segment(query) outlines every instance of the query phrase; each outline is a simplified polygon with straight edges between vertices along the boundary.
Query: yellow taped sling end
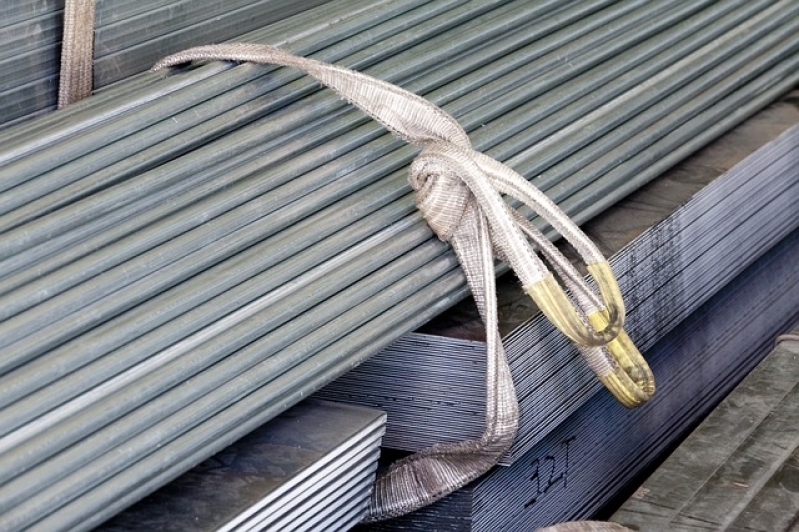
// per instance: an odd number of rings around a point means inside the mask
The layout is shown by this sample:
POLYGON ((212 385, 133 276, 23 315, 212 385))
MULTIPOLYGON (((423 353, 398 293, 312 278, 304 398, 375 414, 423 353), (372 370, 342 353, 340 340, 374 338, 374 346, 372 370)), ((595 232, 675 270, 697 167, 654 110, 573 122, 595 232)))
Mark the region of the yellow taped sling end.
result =
POLYGON ((587 270, 593 278, 596 283, 605 306, 610 317, 610 323, 622 327, 625 319, 625 307, 621 292, 610 265, 607 261, 586 263, 587 270))
MULTIPOLYGON (((640 352, 623 329, 617 337, 605 346, 610 353, 614 363, 612 373, 597 377, 623 405, 629 408, 635 407, 650 399, 655 394, 655 382, 654 375, 640 352)), ((597 312, 587 315, 592 327, 603 328, 607 322, 607 316, 602 312, 597 312)))
POLYGON ((529 294, 547 318, 565 335, 576 344, 588 347, 597 347, 604 346, 610 354, 612 371, 597 377, 623 405, 631 408, 639 405, 651 398, 655 391, 655 380, 650 368, 637 348, 622 327, 625 311, 620 291, 607 261, 587 265, 596 282, 606 306, 605 310, 596 311, 587 315, 588 325, 581 319, 571 302, 553 276, 549 274, 539 281, 524 287, 525 291, 529 294))
POLYGON ((542 312, 564 335, 577 344, 588 347, 605 345, 616 337, 621 330, 621 322, 616 319, 602 327, 590 327, 581 320, 573 305, 551 273, 544 276, 541 280, 524 287, 525 292, 531 297, 542 312))

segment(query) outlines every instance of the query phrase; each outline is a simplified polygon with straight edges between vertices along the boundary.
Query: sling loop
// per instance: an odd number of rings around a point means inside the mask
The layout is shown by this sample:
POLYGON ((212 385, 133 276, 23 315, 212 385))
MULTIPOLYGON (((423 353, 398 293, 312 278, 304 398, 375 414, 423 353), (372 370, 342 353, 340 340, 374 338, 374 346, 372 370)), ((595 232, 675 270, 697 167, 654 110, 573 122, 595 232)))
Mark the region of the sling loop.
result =
POLYGON ((458 256, 487 331, 487 394, 486 427, 481 439, 436 445, 396 462, 377 480, 366 521, 374 521, 399 516, 434 502, 480 476, 496 464, 513 443, 518 426, 518 406, 513 382, 498 330, 494 270, 494 255, 508 262, 529 295, 552 323, 576 344, 590 367, 624 406, 633 407, 647 400, 654 392, 654 378, 646 362, 623 330, 624 306, 618 286, 607 261, 583 232, 546 196, 515 171, 472 148, 467 133, 451 115, 421 97, 389 83, 343 67, 293 55, 273 46, 243 43, 199 46, 164 58, 153 67, 153 71, 196 60, 227 60, 281 65, 304 71, 374 118, 397 137, 422 149, 410 167, 410 182, 416 193, 416 203, 433 231, 443 240, 449 242, 458 256), (503 200, 503 194, 517 198, 547 220, 580 254, 599 289, 596 294, 568 260, 536 228, 503 200), (535 244, 571 293, 567 294, 533 249, 535 244))

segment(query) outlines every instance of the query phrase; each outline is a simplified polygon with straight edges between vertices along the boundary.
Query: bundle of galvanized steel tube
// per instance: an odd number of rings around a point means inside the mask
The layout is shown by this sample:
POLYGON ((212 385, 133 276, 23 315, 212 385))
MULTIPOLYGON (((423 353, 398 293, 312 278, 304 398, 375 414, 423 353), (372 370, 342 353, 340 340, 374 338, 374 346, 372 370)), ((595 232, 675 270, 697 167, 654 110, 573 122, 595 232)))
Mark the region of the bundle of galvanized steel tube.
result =
MULTIPOLYGON (((190 46, 229 39, 322 3, 325 0, 229 0, 225 2, 209 2, 202 0, 108 0, 99 2, 96 9, 94 40, 94 87, 100 88, 146 70, 157 60, 165 55, 190 46)), ((7 0, 0 5, 0 129, 54 109, 56 103, 63 22, 64 0, 7 0)))
MULTIPOLYGON (((141 75, 67 108, 0 134, 0 346, 0 529, 76 530, 96 525, 239 438, 466 295, 465 284, 453 254, 432 236, 414 206, 404 171, 415 152, 298 72, 268 67, 214 63, 162 74, 141 75)), ((336 0, 248 35, 245 40, 279 45, 300 54, 351 67, 419 93, 453 114, 470 133, 474 146, 529 177, 579 222, 590 218, 782 94, 799 80, 799 5, 794 1, 738 0, 685 2, 607 1, 336 0)))

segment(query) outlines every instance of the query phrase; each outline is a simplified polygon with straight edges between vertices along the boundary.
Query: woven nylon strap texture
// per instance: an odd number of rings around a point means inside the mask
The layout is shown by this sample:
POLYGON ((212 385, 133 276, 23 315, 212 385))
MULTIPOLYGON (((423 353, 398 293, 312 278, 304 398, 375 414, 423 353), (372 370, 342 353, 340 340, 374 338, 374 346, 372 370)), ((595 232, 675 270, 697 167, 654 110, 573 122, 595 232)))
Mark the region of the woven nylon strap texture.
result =
POLYGON ((57 104, 59 109, 84 98, 91 94, 93 82, 93 48, 95 13, 95 0, 69 0, 65 3, 64 14, 59 87, 57 104))
MULTIPOLYGON (((494 262, 495 254, 509 263, 525 286, 539 281, 550 273, 527 239, 532 240, 573 293, 583 312, 601 309, 601 303, 574 268, 535 227, 508 206, 500 194, 510 194, 533 207, 570 241, 587 262, 604 260, 599 251, 549 199, 518 174, 500 163, 472 149, 468 135, 453 117, 421 97, 393 85, 342 67, 296 56, 272 46, 239 43, 194 48, 165 58, 153 66, 154 70, 195 60, 230 60, 289 66, 306 72, 370 115, 398 137, 423 149, 410 168, 410 182, 416 193, 417 206, 440 239, 450 242, 460 260, 487 331, 487 406, 485 431, 480 439, 437 445, 394 463, 377 481, 367 519, 371 521, 398 516, 432 503, 480 476, 496 464, 513 442, 518 427, 518 407, 514 387, 498 330, 495 291, 494 262)), ((584 347, 592 367, 606 364, 609 356, 599 347, 584 347)))

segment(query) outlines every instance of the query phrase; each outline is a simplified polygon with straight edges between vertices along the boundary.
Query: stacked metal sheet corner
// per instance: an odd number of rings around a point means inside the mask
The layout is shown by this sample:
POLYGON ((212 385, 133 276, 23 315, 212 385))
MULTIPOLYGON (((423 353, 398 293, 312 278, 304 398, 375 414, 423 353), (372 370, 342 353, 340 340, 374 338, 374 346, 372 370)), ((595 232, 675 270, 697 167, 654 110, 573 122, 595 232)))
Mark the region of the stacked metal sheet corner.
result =
MULTIPOLYGON (((112 83, 145 71, 159 58, 187 47, 230 39, 320 4, 325 0, 229 0, 225 2, 208 2, 200 0, 146 0, 133 2, 129 0, 102 0, 97 2, 95 38, 94 87, 99 89, 112 83)), ((0 129, 55 109, 59 74, 64 2, 53 0, 5 0, 0 7, 0 129)))
POLYGON ((612 516, 611 520, 632 529, 659 532, 700 527, 721 531, 749 530, 759 532, 794 529, 799 518, 799 501, 796 482, 799 463, 799 385, 799 323, 794 323, 788 334, 777 337, 772 351, 702 422, 612 516))
MULTIPOLYGON (((560 522, 592 518, 681 438, 739 382, 772 349, 774 336, 799 319, 799 269, 799 230, 795 230, 748 268, 645 353, 659 379, 659 392, 646 407, 626 411, 608 394, 596 394, 508 468, 499 467, 452 496, 404 517, 362 528, 371 531, 421 531, 434 530, 491 532, 497 530, 531 531, 560 522)), ((627 520, 630 524, 644 523, 640 530, 680 530, 673 521, 658 529, 658 515, 669 513, 657 504, 655 510, 627 520)), ((721 504, 733 504, 726 492, 736 487, 725 485, 717 494, 721 504)), ((689 524, 707 527, 707 521, 693 521, 689 524)), ((667 482, 681 484, 679 479, 671 478, 667 482)), ((775 530, 784 528, 757 528, 753 530, 775 530)), ((771 513, 770 522, 779 519, 771 513)))
MULTIPOLYGON (((610 260, 626 298, 628 310, 627 328, 641 350, 647 350, 773 245, 799 226, 799 211, 792 204, 799 193, 799 125, 790 129, 709 184, 665 219, 622 248, 610 260)), ((456 441, 480 436, 484 426, 485 346, 481 342, 411 333, 321 391, 320 397, 369 404, 389 411, 389 426, 384 445, 396 449, 417 450, 441 441, 456 441)), ((521 458, 583 403, 579 399, 593 395, 601 388, 574 349, 540 314, 511 333, 505 343, 520 401, 521 417, 518 438, 502 463, 509 465, 521 458)))
POLYGON ((376 410, 322 401, 308 400, 295 406, 96 529, 103 532, 128 531, 196 532, 227 531, 321 531, 348 530, 361 520, 366 511, 375 476, 380 442, 385 426, 385 414, 376 410))
MULTIPOLYGON (((405 168, 416 152, 298 72, 271 67, 217 62, 139 76, 76 104, 0 133, 0 456, 0 529, 85 530, 112 516, 240 438, 466 296, 465 282, 452 252, 433 237, 414 206, 405 168)), ((506 163, 533 181, 579 222, 587 220, 769 103, 799 81, 799 4, 793 0, 707 0, 679 3, 638 0, 489 0, 335 0, 248 35, 248 40, 282 46, 296 53, 351 67, 421 94, 453 114, 469 132, 475 147, 506 163)), ((587 384, 585 393, 561 394, 553 406, 563 417, 586 401, 595 388, 587 384)))

